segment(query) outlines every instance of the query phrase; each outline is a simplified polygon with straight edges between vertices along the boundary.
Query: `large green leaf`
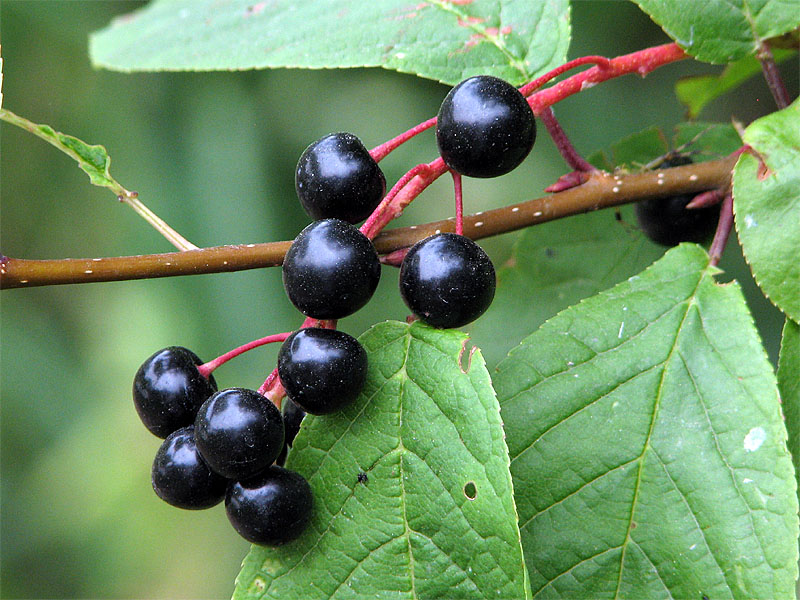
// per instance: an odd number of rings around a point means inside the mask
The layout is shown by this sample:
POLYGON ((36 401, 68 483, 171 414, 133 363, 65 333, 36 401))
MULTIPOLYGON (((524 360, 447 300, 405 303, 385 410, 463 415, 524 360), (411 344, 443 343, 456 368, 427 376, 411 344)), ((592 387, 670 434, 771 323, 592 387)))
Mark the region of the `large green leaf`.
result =
POLYGON ((156 0, 145 8, 125 16, 91 37, 90 53, 94 65, 119 70, 217 70, 284 67, 311 68, 379 66, 454 84, 468 76, 483 73, 494 74, 518 85, 564 62, 569 44, 569 6, 567 0, 487 0, 475 3, 449 0, 273 0, 265 3, 251 0, 156 0))
MULTIPOLYGON (((475 343, 480 346, 490 366, 497 364, 514 345, 549 318, 565 308, 639 272, 663 254, 664 248, 649 241, 638 228, 632 206, 620 208, 621 221, 616 221, 614 211, 598 211, 532 227, 523 232, 515 243, 511 257, 498 271, 498 285, 495 299, 490 310, 469 329, 475 343)), ((691 154, 696 163, 725 156, 741 146, 741 140, 732 125, 712 123, 683 123, 677 126, 673 136, 673 145, 691 154)), ((610 169, 620 165, 635 170, 669 152, 668 137, 658 128, 649 128, 612 144, 610 148, 612 160, 599 152, 590 157, 594 164, 610 169)))
MULTIPOLYGON (((683 78, 676 83, 675 90, 679 100, 687 106, 689 118, 695 119, 705 106, 718 97, 736 88, 753 76, 762 71, 761 64, 755 56, 748 56, 740 60, 730 64, 718 75, 704 75, 687 77, 683 78)), ((776 62, 782 62, 791 57, 796 56, 796 51, 776 49, 774 55, 776 62)))
POLYGON ((760 170, 758 158, 746 153, 742 155, 734 170, 734 206, 736 227, 745 257, 751 268, 755 279, 767 297, 795 322, 800 320, 800 100, 796 100, 790 107, 757 120, 745 130, 744 140, 758 152, 766 165, 766 172, 760 170))
POLYGON ((797 569, 798 503, 774 376, 737 284, 716 285, 706 252, 696 245, 685 244, 673 249, 646 271, 557 315, 510 353, 494 378, 505 424, 526 561, 534 597, 649 598, 793 598, 797 569))
POLYGON ((761 41, 790 31, 800 25, 800 13, 796 0, 633 0, 687 52, 700 60, 712 63, 728 63, 755 53, 761 41))
POLYGON ((490 310, 470 328, 470 333, 475 343, 480 346, 490 365, 497 364, 509 350, 546 320, 565 308, 641 271, 663 253, 663 248, 651 243, 636 227, 632 207, 624 207, 621 212, 623 221, 616 221, 613 211, 599 211, 529 228, 516 240, 510 260, 498 270, 497 292, 490 310))
POLYGON ((357 401, 340 414, 306 418, 286 464, 309 479, 315 498, 315 514, 307 532, 292 544, 276 549, 253 547, 238 578, 235 598, 271 598, 290 599, 376 597, 407 598, 525 598, 527 585, 499 407, 480 353, 462 352, 467 337, 461 332, 436 330, 417 322, 410 326, 395 321, 374 326, 360 338, 371 360, 366 388, 357 401), (368 479, 359 483, 359 473, 365 473, 368 479))
POLYGON ((800 479, 800 416, 800 325, 787 318, 784 327, 777 374, 779 388, 781 396, 788 434, 788 446, 793 458, 796 476, 800 479))

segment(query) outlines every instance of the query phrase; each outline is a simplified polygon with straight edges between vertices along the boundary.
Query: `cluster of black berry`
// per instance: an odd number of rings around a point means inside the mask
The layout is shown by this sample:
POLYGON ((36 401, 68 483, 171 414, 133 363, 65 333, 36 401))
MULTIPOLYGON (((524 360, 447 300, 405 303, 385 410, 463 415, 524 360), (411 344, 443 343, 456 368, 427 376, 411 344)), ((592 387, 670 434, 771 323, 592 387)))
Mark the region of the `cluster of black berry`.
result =
MULTIPOLYGON (((218 389, 210 370, 193 352, 181 347, 167 347, 146 360, 135 376, 133 390, 134 404, 147 429, 165 440, 157 453, 151 474, 155 492, 168 503, 186 509, 205 509, 225 500, 226 513, 235 529, 247 540, 262 545, 281 545, 299 536, 310 519, 313 501, 310 486, 302 476, 280 467, 306 413, 321 415, 342 409, 359 395, 367 379, 367 353, 355 338, 334 328, 334 321, 354 313, 368 302, 378 285, 382 266, 371 240, 354 225, 376 211, 387 189, 382 171, 358 138, 348 133, 334 133, 315 141, 301 154, 296 171, 296 190, 301 203, 314 221, 297 236, 283 260, 283 282, 290 301, 310 319, 305 327, 286 336, 278 356, 277 375, 286 395, 282 413, 260 392, 242 388, 218 389)), ((535 122, 526 100, 512 85, 493 77, 481 76, 465 80, 448 94, 439 113, 436 134, 441 156, 452 172, 477 177, 494 177, 511 171, 529 154, 535 138, 535 122)), ((421 319, 437 328, 459 327, 476 319, 489 307, 495 292, 495 270, 489 258, 475 242, 461 235, 440 233, 418 242, 407 252, 400 269, 400 291, 407 305, 421 319)))
MULTIPOLYGON (((377 164, 358 138, 348 133, 336 133, 324 137, 310 145, 301 156, 296 171, 296 189, 301 203, 309 215, 317 220, 299 234, 285 257, 283 268, 284 285, 290 300, 305 315, 320 319, 337 319, 355 312, 369 300, 377 285, 380 275, 380 262, 371 242, 351 224, 361 221, 375 210, 385 193, 385 178, 377 164)), ((450 92, 442 103, 437 119, 436 138, 443 161, 454 172, 468 176, 486 178, 505 174, 517 167, 529 153, 535 141, 536 129, 532 110, 520 92, 505 81, 491 76, 476 76, 463 81, 450 92)), ((494 267, 485 252, 469 238, 451 233, 439 233, 418 242, 407 253, 400 268, 400 291, 405 302, 415 315, 432 326, 443 328, 460 327, 478 318, 489 306, 494 296, 496 282, 494 267)))
POLYGON ((152 484, 157 495, 170 504, 183 509, 203 509, 212 507, 225 499, 226 512, 234 528, 253 544, 280 545, 299 536, 311 516, 312 497, 309 485, 302 476, 273 464, 290 444, 303 416, 297 409, 285 409, 283 417, 274 404, 255 391, 242 388, 232 388, 219 391, 212 375, 205 377, 198 368, 203 362, 190 350, 177 346, 163 349, 147 359, 135 375, 133 387, 134 404, 145 426, 158 437, 166 438, 157 452, 152 469, 152 484))

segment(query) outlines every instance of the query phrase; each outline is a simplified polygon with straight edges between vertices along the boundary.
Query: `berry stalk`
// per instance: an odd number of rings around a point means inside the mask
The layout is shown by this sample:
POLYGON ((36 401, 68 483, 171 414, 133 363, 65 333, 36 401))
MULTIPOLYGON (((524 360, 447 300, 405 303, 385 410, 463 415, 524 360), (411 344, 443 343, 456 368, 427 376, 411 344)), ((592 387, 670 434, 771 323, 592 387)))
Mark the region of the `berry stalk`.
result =
POLYGON ((438 119, 434 117, 415 126, 392 139, 370 150, 370 154, 375 161, 379 162, 395 149, 420 133, 434 126, 438 119))
POLYGON ((455 198, 455 233, 458 235, 463 235, 463 206, 462 183, 462 179, 460 174, 454 171, 450 171, 453 179, 455 198))
POLYGON ((574 94, 594 86, 604 81, 631 73, 636 73, 643 77, 655 69, 664 65, 689 57, 675 42, 645 49, 611 59, 594 67, 570 77, 550 87, 531 95, 528 99, 530 105, 535 115, 539 116, 546 108, 574 94))
POLYGON ((292 332, 284 332, 286 333, 275 334, 255 340, 231 350, 215 359, 204 364, 198 367, 198 371, 206 378, 217 368, 232 359, 252 349, 275 342, 283 342, 292 332))
POLYGON ((539 115, 542 121, 562 156, 570 167, 575 171, 584 172, 595 171, 595 167, 586 161, 577 151, 567 136, 554 114, 552 107, 548 107, 539 115))

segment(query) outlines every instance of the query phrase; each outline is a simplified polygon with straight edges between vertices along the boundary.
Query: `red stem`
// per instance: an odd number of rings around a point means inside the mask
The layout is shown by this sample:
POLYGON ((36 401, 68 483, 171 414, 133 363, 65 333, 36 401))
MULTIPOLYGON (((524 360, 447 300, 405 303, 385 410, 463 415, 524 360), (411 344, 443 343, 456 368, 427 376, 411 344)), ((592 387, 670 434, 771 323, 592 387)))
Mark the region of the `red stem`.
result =
MULTIPOLYGON (((569 62, 521 88, 525 94, 569 69, 582 64, 595 63, 597 66, 572 76, 549 88, 540 91, 530 96, 528 101, 535 115, 539 116, 553 104, 571 95, 605 80, 634 72, 643 76, 658 67, 688 57, 675 42, 642 50, 612 59, 599 56, 582 57, 569 62)), ((440 157, 426 165, 417 165, 402 177, 360 229, 371 240, 392 220, 401 214, 404 208, 435 180, 448 170, 440 157)), ((388 151, 380 150, 381 146, 373 150, 373 155, 381 158, 404 141, 435 124, 435 117, 423 123, 387 143, 388 151)), ((580 156, 575 152, 580 164, 580 156)))
POLYGON ((759 49, 758 56, 766 82, 775 101, 778 109, 785 109, 791 102, 791 100, 774 59, 774 57, 770 49, 766 44, 762 42, 759 49))
POLYGON ((608 68, 611 59, 601 56, 593 55, 574 59, 554 69, 540 77, 519 88, 520 93, 527 97, 546 83, 569 70, 581 65, 590 64, 595 64, 599 68, 608 68))
POLYGON ((441 158, 430 163, 417 165, 403 175, 387 194, 360 229, 363 234, 370 239, 374 239, 387 224, 402 213, 402 209, 433 181, 447 170, 441 158), (395 198, 408 186, 417 192, 403 204, 395 202, 395 198), (420 179, 414 186, 409 186, 414 179, 420 179))
POLYGON ((284 332, 286 333, 275 334, 255 340, 236 348, 198 367, 198 371, 206 378, 217 368, 232 359, 254 348, 276 342, 283 342, 292 332, 284 332))
POLYGON ((535 115, 539 115, 548 107, 564 99, 569 96, 607 80, 631 73, 637 73, 642 76, 663 65, 689 57, 675 42, 645 49, 611 59, 604 63, 572 76, 548 88, 541 90, 527 99, 535 115))
POLYGON ((455 233, 458 235, 463 235, 463 208, 462 185, 462 181, 461 174, 451 170, 454 185, 455 201, 455 218, 456 222, 455 227, 455 233))
POLYGON ((424 122, 419 124, 405 132, 386 142, 370 150, 370 154, 375 161, 379 162, 386 156, 395 149, 418 134, 428 129, 436 124, 437 118, 434 117, 424 122))
POLYGON ((560 153, 567 163, 573 170, 583 172, 589 172, 596 169, 589 163, 578 153, 555 117, 552 107, 547 107, 540 115, 541 119, 556 145, 560 153))
POLYGON ((711 265, 716 266, 720 261, 731 231, 733 223, 733 197, 731 193, 728 193, 723 200, 721 208, 718 226, 711 244, 709 251, 711 265))

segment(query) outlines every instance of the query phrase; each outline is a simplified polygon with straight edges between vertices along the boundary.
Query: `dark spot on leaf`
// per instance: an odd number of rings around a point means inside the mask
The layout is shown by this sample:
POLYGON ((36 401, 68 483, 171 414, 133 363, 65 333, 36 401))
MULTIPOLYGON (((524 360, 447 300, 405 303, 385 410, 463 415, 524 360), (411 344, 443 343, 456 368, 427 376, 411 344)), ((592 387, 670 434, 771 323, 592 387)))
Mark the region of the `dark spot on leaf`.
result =
POLYGON ((368 481, 368 477, 366 473, 364 472, 359 472, 357 476, 357 479, 359 483, 365 483, 368 481))
POLYGON ((546 257, 551 258, 555 257, 556 253, 557 252, 553 249, 551 248, 547 248, 546 247, 545 252, 546 257))
POLYGON ((470 500, 474 500, 477 495, 477 490, 476 486, 474 482, 471 481, 466 483, 463 490, 466 497, 470 500))

